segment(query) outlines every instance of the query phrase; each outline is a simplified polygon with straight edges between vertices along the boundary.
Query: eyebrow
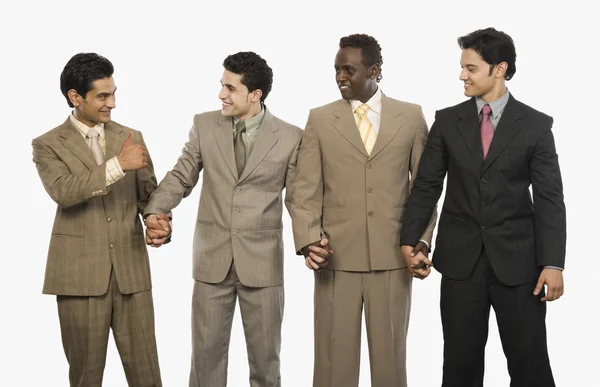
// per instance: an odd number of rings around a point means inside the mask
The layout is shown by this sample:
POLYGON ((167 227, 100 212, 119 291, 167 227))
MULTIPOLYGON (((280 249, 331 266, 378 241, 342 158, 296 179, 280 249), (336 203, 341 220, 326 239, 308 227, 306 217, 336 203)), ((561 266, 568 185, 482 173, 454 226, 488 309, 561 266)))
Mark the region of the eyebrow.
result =
POLYGON ((230 89, 236 90, 236 87, 230 84, 225 84, 221 81, 220 80, 221 85, 226 87, 230 89))
POLYGON ((113 94, 116 93, 117 89, 115 86, 115 89, 111 92, 103 92, 96 95, 98 96, 108 96, 113 94))

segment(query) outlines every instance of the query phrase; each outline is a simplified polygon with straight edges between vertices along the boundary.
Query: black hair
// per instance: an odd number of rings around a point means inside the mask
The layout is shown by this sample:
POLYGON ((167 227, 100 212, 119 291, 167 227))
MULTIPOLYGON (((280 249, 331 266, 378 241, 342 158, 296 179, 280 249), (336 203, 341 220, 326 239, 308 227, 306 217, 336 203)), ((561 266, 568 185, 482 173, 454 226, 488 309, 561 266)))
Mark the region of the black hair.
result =
POLYGON ((491 28, 481 29, 468 34, 457 39, 459 45, 461 49, 472 49, 478 53, 484 61, 490 64, 490 76, 494 66, 505 61, 508 65, 505 75, 505 80, 510 80, 516 72, 516 52, 514 43, 511 37, 507 34, 490 27, 491 28))
POLYGON ((226 70, 241 76, 241 83, 245 85, 250 92, 258 89, 262 90, 261 103, 265 103, 264 102, 271 90, 273 81, 273 74, 272 70, 264 59, 254 52, 238 52, 238 53, 230 55, 223 61, 223 66, 226 70))
POLYGON ((85 98, 87 94, 92 88, 93 81, 100 79, 111 77, 114 71, 112 63, 106 58, 95 53, 80 53, 73 56, 64 67, 60 77, 60 86, 62 93, 66 99, 69 106, 74 107, 69 98, 68 91, 72 89, 76 90, 78 94, 85 98))
POLYGON ((383 61, 381 52, 381 48, 378 42, 374 37, 364 34, 353 34, 341 38, 339 44, 339 48, 352 47, 361 49, 363 59, 363 63, 367 69, 374 64, 380 64, 380 70, 375 81, 379 82, 382 78, 381 66, 383 65, 383 61))

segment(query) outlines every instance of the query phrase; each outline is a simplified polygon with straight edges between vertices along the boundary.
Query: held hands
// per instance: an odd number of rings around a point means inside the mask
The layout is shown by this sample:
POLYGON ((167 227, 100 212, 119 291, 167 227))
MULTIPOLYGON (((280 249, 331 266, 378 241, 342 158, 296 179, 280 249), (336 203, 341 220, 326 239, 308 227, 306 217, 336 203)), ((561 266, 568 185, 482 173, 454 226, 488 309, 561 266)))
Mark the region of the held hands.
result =
POLYGON ((546 296, 540 299, 541 302, 552 301, 559 299, 564 293, 564 288, 563 275, 561 270, 557 269, 550 268, 546 268, 542 270, 542 271, 533 293, 535 297, 540 294, 545 284, 547 288, 546 296))
POLYGON ((150 214, 146 219, 146 244, 155 247, 159 247, 163 245, 167 240, 170 236, 172 232, 170 224, 170 220, 168 216, 164 214, 150 214))
POLYGON ((431 272, 432 263, 427 257, 428 251, 429 249, 426 243, 420 241, 415 247, 408 245, 401 246, 401 251, 411 275, 416 278, 425 279, 431 272))
POLYGON ((306 246, 300 250, 305 258, 305 263, 307 267, 311 270, 319 271, 323 267, 327 266, 327 261, 334 252, 328 247, 329 240, 325 238, 319 241, 306 246))
POLYGON ((139 144, 133 144, 133 132, 130 132, 128 137, 124 143, 119 154, 117 158, 122 170, 125 171, 132 171, 136 170, 141 169, 148 166, 148 155, 145 147, 139 144))

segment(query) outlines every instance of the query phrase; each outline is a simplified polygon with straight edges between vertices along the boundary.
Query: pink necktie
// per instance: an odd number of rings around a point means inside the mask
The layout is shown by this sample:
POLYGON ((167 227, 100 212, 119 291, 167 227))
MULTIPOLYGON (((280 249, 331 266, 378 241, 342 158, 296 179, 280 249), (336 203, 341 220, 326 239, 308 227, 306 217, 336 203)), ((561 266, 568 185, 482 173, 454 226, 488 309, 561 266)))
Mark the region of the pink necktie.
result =
POLYGON ((482 107, 482 119, 480 125, 481 136, 483 151, 483 156, 484 161, 488 153, 489 148, 493 138, 494 132, 493 126, 490 117, 491 111, 491 107, 487 104, 482 107))

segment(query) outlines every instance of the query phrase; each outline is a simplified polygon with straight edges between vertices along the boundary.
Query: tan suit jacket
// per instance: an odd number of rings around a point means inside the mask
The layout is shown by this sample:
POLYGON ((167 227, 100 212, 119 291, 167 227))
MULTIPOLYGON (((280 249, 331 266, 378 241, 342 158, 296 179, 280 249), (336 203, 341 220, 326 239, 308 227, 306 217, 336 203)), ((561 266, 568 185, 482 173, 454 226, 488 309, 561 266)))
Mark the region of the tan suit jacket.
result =
POLYGON ((286 187, 285 202, 289 209, 292 197, 292 185, 296 169, 296 162, 302 130, 274 116, 266 110, 253 150, 239 179, 234 158, 232 118, 223 116, 219 110, 196 115, 187 142, 177 163, 161 182, 149 201, 145 214, 170 212, 185 197, 189 195, 196 184, 202 171, 203 180, 193 246, 193 278, 208 283, 218 283, 224 280, 234 259, 237 276, 244 285, 254 287, 265 287, 283 284, 282 191, 286 187))
MULTIPOLYGON (((389 270, 407 267, 399 249, 400 232, 404 211, 426 141, 428 130, 420 106, 396 100, 382 95, 382 107, 379 133, 372 152, 368 155, 357 128, 350 103, 342 100, 311 110, 303 137, 298 163, 298 172, 295 184, 292 211, 294 237, 297 250, 320 239, 323 232, 329 237, 333 254, 326 269, 351 271, 389 270)), ((436 217, 435 211, 430 223, 422 238, 430 244, 436 217)))
MULTIPOLYGON (((151 159, 149 167, 134 171, 128 171, 124 178, 106 187, 106 164, 96 165, 92 152, 81 134, 68 119, 63 124, 33 140, 33 159, 44 187, 50 196, 58 204, 49 247, 43 293, 48 294, 86 296, 98 296, 107 292, 112 266, 121 293, 129 294, 151 289, 150 269, 140 215, 156 185, 151 159)), ((106 161, 117 155, 130 132, 134 131, 134 142, 145 146, 141 133, 114 122, 105 123, 106 149, 106 161)))

